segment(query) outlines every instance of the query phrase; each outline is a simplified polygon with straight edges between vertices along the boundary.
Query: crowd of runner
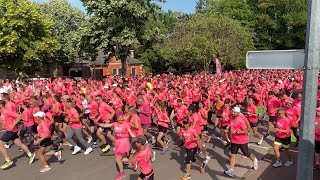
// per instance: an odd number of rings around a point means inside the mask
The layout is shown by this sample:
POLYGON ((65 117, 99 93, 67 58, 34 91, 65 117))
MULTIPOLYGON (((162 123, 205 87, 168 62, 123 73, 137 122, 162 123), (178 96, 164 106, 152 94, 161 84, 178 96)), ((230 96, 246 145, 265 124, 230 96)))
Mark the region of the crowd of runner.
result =
MULTIPOLYGON (((45 158, 49 156, 55 156, 59 162, 62 157, 61 145, 71 145, 71 154, 75 155, 81 152, 86 155, 101 148, 101 153, 115 152, 115 160, 120 173, 114 179, 119 180, 126 176, 123 169, 124 164, 129 165, 135 170, 139 167, 140 171, 139 180, 153 180, 155 175, 152 164, 156 159, 156 148, 164 155, 169 151, 171 137, 167 133, 172 132, 176 144, 181 147, 181 151, 185 156, 185 171, 181 179, 185 180, 191 178, 190 171, 192 162, 199 165, 200 173, 204 173, 206 166, 212 157, 208 153, 206 144, 212 143, 211 138, 219 138, 225 147, 230 149, 230 168, 225 170, 225 174, 232 177, 239 148, 244 156, 252 160, 254 170, 258 170, 258 160, 248 149, 249 135, 255 135, 258 139, 257 144, 261 145, 266 137, 274 135, 274 142, 273 146, 276 159, 273 167, 283 166, 280 157, 280 149, 283 148, 286 156, 285 167, 293 164, 289 150, 290 144, 299 145, 299 128, 302 94, 302 71, 275 71, 271 70, 259 71, 246 70, 227 72, 217 75, 204 73, 178 76, 174 75, 142 76, 125 78, 117 77, 108 77, 102 81, 88 80, 55 79, 39 80, 29 82, 9 81, 0 81, 0 91, 1 95, 0 106, 0 123, 4 132, 0 139, 0 150, 5 160, 0 169, 8 169, 13 163, 7 152, 10 148, 11 141, 28 155, 30 165, 38 157, 42 163, 40 172, 48 172, 51 168, 45 158), (268 119, 266 132, 259 132, 258 127, 262 119, 268 119)), ((314 168, 320 169, 320 106, 317 111, 315 127, 315 161, 314 168)))

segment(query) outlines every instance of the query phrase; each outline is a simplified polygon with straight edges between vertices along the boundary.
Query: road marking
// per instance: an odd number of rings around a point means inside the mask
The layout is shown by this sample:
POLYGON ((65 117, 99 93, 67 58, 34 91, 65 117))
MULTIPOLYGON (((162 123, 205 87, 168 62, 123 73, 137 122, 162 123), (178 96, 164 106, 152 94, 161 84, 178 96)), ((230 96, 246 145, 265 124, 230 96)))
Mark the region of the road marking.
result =
POLYGON ((249 144, 249 146, 257 147, 260 148, 264 149, 269 150, 272 148, 270 147, 266 147, 253 144, 249 144))

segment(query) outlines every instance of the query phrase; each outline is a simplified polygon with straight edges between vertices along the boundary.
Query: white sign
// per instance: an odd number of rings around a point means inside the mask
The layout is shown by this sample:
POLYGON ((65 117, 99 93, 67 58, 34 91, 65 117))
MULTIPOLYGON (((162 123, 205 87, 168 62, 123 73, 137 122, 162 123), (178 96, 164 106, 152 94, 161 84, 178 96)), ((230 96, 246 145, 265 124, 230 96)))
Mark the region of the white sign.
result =
POLYGON ((304 66, 305 52, 304 50, 268 50, 264 51, 251 51, 247 52, 246 59, 246 67, 249 69, 303 69, 304 66))

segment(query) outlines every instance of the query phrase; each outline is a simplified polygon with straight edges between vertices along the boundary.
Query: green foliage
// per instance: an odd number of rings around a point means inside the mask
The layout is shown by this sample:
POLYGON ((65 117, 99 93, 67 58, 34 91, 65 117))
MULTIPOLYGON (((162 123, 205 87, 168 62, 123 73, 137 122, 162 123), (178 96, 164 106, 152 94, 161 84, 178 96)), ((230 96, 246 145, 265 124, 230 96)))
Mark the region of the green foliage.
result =
POLYGON ((59 42, 61 45, 61 47, 56 55, 56 59, 58 62, 66 64, 74 62, 75 60, 83 55, 80 49, 80 44, 82 33, 86 32, 79 30, 84 26, 85 22, 85 14, 80 10, 74 7, 66 0, 50 0, 49 2, 40 4, 42 14, 49 18, 53 20, 54 24, 54 30, 58 37, 59 42))
POLYGON ((18 72, 28 69, 30 71, 40 69, 43 63, 52 62, 55 54, 59 48, 59 44, 53 30, 53 22, 49 19, 43 16, 39 11, 39 7, 38 5, 27 0, 19 0, 16 5, 13 1, 4 0, 0 0, 0 63, 2 67, 14 70, 18 72))
POLYGON ((160 53, 163 59, 166 59, 173 66, 179 68, 191 68, 197 70, 208 70, 208 66, 210 61, 215 59, 216 55, 221 54, 223 66, 228 64, 234 67, 244 67, 245 54, 249 50, 253 49, 253 43, 251 33, 241 26, 239 22, 223 16, 217 16, 213 14, 196 14, 188 21, 180 23, 176 31, 170 39, 163 45, 159 44, 156 48, 160 53))

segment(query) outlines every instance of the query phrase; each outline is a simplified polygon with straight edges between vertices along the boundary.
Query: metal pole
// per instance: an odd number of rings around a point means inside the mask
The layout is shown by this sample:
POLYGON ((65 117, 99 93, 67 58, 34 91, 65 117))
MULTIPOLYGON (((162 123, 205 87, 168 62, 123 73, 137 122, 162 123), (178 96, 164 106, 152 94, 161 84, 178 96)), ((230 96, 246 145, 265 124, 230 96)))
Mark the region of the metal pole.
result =
POLYGON ((318 88, 318 69, 320 58, 319 52, 320 52, 320 0, 309 0, 308 3, 309 6, 308 11, 308 19, 306 41, 306 46, 305 67, 304 71, 303 94, 302 111, 300 128, 301 136, 299 146, 298 160, 297 173, 296 180, 313 180, 313 169, 314 141, 314 126, 316 114, 317 86, 318 88))

